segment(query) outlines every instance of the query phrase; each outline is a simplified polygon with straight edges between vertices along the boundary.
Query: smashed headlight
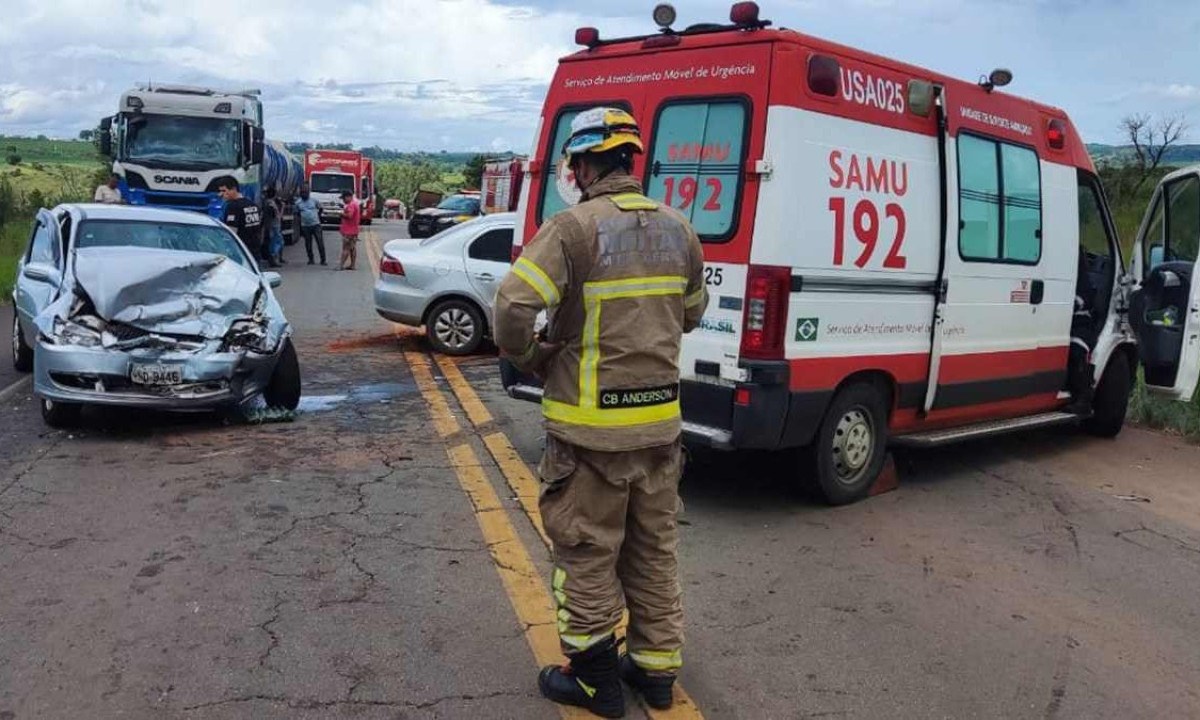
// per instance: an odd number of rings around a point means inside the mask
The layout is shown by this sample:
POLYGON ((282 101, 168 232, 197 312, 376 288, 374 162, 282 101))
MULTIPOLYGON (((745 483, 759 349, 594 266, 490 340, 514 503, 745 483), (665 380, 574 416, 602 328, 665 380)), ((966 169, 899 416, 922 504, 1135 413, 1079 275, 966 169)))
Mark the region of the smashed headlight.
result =
POLYGON ((248 350, 252 350, 259 353, 273 353, 277 344, 271 344, 268 329, 268 321, 265 313, 266 307, 266 294, 260 291, 255 301, 252 317, 240 319, 232 323, 224 338, 223 350, 227 352, 238 352, 248 350))
POLYGON ((56 318, 54 322, 54 334, 48 340, 54 344, 79 346, 84 347, 96 347, 101 345, 103 331, 106 323, 99 318, 91 315, 80 315, 67 320, 56 318))

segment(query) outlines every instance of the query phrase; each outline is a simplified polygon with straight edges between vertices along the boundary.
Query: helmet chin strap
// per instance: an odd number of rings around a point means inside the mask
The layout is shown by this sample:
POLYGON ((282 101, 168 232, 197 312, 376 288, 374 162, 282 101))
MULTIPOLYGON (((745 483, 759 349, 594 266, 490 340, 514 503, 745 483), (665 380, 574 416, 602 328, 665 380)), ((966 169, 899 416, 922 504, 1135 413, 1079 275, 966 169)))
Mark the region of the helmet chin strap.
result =
POLYGON ((589 183, 585 186, 581 181, 577 173, 576 174, 576 183, 582 194, 586 194, 589 188, 593 186, 617 170, 619 166, 613 165, 603 170, 589 183))

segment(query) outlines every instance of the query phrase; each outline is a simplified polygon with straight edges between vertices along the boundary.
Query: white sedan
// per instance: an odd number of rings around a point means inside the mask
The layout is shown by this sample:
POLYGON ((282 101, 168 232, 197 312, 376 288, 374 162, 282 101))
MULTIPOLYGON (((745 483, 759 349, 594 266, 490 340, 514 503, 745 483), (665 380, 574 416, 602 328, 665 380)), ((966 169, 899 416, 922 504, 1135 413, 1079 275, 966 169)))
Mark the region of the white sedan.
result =
POLYGON ((379 315, 391 321, 412 326, 425 326, 430 343, 440 352, 451 355, 466 355, 474 352, 489 334, 495 296, 501 281, 510 269, 515 213, 498 213, 480 217, 421 240, 406 239, 392 240, 385 245, 374 293, 376 309, 379 315))

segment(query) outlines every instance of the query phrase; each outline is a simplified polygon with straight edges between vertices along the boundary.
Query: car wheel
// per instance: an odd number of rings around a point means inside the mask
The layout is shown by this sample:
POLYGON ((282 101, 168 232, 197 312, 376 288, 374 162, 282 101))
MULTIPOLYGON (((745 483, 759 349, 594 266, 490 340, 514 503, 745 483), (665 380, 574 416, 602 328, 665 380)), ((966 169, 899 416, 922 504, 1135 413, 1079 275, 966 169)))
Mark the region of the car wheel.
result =
POLYGON ((11 340, 13 367, 20 372, 30 372, 33 368, 33 349, 27 345, 21 331, 18 312, 14 305, 13 310, 12 335, 11 340))
POLYGON ((887 414, 885 394, 875 383, 855 383, 844 388, 837 394, 830 405, 809 453, 811 467, 822 494, 829 504, 840 505, 856 502, 866 496, 882 469, 886 452, 887 428, 887 414))
POLYGON ((484 323, 482 314, 474 304, 463 300, 451 299, 437 304, 430 313, 426 324, 428 338, 436 350, 446 355, 467 355, 473 353, 481 344, 484 333, 484 323))
POLYGON ((301 396, 301 377, 297 354, 290 339, 286 339, 284 347, 281 352, 277 361, 270 380, 264 391, 264 399, 269 407, 280 407, 290 410, 294 410, 298 407, 301 396))
POLYGON ((81 405, 73 403, 65 403, 42 397, 40 401, 43 420, 47 426, 54 428, 69 428, 78 424, 82 409, 81 405))
POLYGON ((1111 358, 1093 397, 1092 415, 1083 422, 1084 430, 1095 437, 1112 438, 1119 434, 1125 422, 1132 385, 1128 354, 1118 349, 1111 358))

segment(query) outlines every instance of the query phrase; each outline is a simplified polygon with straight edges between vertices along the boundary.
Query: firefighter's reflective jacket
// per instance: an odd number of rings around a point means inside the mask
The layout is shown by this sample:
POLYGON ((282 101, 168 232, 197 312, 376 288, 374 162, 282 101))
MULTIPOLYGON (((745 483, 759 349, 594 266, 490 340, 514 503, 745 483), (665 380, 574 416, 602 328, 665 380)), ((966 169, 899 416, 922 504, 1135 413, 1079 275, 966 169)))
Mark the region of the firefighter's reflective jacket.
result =
POLYGON ((543 410, 548 432, 563 441, 596 450, 613 451, 650 447, 675 441, 681 430, 678 360, 682 333, 695 329, 707 305, 701 244, 694 230, 678 212, 642 196, 639 180, 619 172, 595 183, 576 206, 548 218, 500 285, 496 299, 494 337, 502 352, 524 371, 536 367, 545 379, 543 410), (546 359, 534 334, 535 317, 545 308, 550 319, 547 343, 562 347, 546 359))

